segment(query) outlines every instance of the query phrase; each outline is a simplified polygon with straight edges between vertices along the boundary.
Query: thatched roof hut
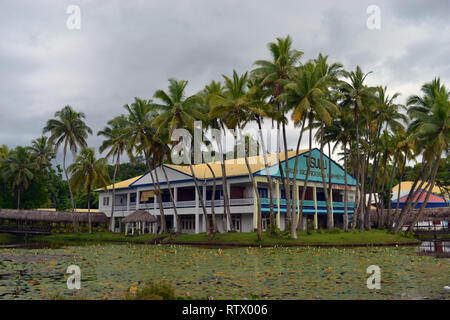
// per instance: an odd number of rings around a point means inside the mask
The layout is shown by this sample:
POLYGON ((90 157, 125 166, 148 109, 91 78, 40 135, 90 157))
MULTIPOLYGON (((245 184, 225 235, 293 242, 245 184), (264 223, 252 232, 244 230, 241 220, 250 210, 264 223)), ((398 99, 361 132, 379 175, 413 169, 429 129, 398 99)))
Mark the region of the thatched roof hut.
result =
MULTIPOLYGON (((88 222, 88 212, 78 212, 74 213, 70 212, 52 211, 24 210, 0 209, 0 219, 14 220, 21 221, 39 222, 58 223, 71 223, 73 220, 73 214, 77 222, 88 222)), ((105 224, 109 223, 109 218, 102 212, 91 212, 91 219, 92 223, 96 223, 105 224)))
POLYGON ((144 210, 137 210, 123 219, 122 222, 126 223, 141 222, 153 223, 157 222, 157 218, 155 216, 144 210))
MULTIPOLYGON (((421 218, 422 221, 450 221, 450 207, 439 207, 437 208, 424 208, 422 217, 421 218)), ((406 223, 412 223, 417 216, 419 212, 419 209, 412 209, 409 215, 406 219, 406 223)), ((373 222, 377 221, 377 214, 376 210, 370 210, 370 218, 373 222)), ((383 213, 384 216, 387 217, 388 211, 386 208, 383 213)), ((391 216, 394 216, 395 208, 391 209, 391 216)), ((398 215, 401 211, 401 209, 398 209, 398 215)))

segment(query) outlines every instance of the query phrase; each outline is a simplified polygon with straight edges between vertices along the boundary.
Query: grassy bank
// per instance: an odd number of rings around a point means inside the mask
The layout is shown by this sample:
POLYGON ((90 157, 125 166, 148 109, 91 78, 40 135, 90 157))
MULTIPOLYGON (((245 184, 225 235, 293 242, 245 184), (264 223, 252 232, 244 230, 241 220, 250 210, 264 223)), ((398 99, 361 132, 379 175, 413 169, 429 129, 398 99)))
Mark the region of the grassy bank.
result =
POLYGON ((18 238, 16 236, 7 234, 0 234, 0 243, 8 243, 12 242, 17 241, 18 238))
POLYGON ((134 237, 126 236, 122 233, 102 232, 97 232, 91 234, 87 233, 75 234, 60 234, 41 236, 33 236, 29 238, 29 241, 56 242, 86 242, 90 241, 97 242, 118 242, 141 243, 146 243, 151 240, 161 237, 161 235, 148 234, 134 237))
POLYGON ((351 233, 347 233, 338 230, 334 231, 315 231, 308 235, 306 232, 298 232, 298 239, 295 240, 284 237, 270 237, 264 234, 261 243, 257 239, 257 235, 255 232, 249 233, 238 233, 216 234, 213 239, 209 239, 205 233, 197 234, 186 234, 175 237, 167 237, 163 242, 170 243, 190 243, 244 245, 360 245, 373 245, 377 244, 381 245, 415 243, 414 242, 420 243, 420 241, 415 239, 409 238, 401 234, 391 234, 383 230, 376 230, 351 233))
POLYGON ((216 234, 213 239, 209 239, 206 233, 194 234, 168 235, 155 235, 151 234, 133 237, 128 237, 123 234, 105 232, 74 234, 59 234, 44 236, 34 236, 29 238, 29 241, 46 242, 111 242, 146 243, 157 238, 165 237, 163 243, 181 244, 224 245, 237 245, 241 246, 252 245, 263 245, 265 246, 278 245, 383 245, 408 244, 416 242, 420 244, 419 240, 404 236, 403 234, 391 234, 383 230, 378 230, 350 233, 346 233, 340 230, 330 231, 326 230, 314 231, 310 234, 303 232, 298 232, 298 239, 294 240, 290 239, 286 236, 274 237, 264 234, 261 242, 258 241, 256 232, 244 233, 236 233, 216 234))

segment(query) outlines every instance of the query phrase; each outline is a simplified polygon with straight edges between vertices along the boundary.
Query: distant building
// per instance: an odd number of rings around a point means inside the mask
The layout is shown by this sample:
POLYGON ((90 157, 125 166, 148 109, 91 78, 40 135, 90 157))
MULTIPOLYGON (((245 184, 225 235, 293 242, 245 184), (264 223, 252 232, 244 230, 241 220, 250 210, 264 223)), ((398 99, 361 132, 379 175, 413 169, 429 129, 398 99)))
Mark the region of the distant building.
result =
MULTIPOLYGON (((151 176, 148 173, 116 184, 115 200, 112 199, 112 186, 108 186, 106 193, 101 189, 95 190, 99 193, 99 210, 110 216, 112 200, 116 203, 114 212, 116 231, 123 231, 120 220, 138 209, 145 209, 160 220, 160 214, 151 176)), ((232 224, 237 232, 249 232, 254 230, 257 226, 255 197, 250 178, 244 159, 225 160, 232 224)), ((173 193, 183 233, 198 233, 206 231, 206 224, 189 166, 171 165, 164 165, 173 193)), ((305 225, 308 218, 314 221, 316 226, 326 228, 326 205, 320 168, 320 151, 313 148, 311 166, 303 211, 305 225)), ((206 164, 192 165, 199 183, 208 214, 211 214, 211 201, 213 196, 217 224, 219 231, 223 233, 222 219, 224 212, 224 201, 222 187, 222 172, 220 162, 210 163, 216 177, 216 191, 213 195, 213 176, 206 164)), ((336 226, 343 227, 344 199, 344 170, 339 164, 323 155, 327 186, 329 181, 329 166, 331 162, 331 194, 333 218, 336 226)), ((269 171, 274 183, 274 211, 278 227, 284 231, 286 216, 286 199, 276 155, 268 155, 269 171)), ((251 174, 255 177, 262 206, 263 229, 267 227, 269 220, 269 194, 268 181, 263 156, 249 157, 251 174)), ((162 192, 163 207, 167 225, 170 230, 175 228, 174 212, 167 183, 161 165, 152 171, 153 176, 157 175, 162 192)), ((309 150, 302 150, 299 154, 297 178, 298 193, 297 214, 300 207, 300 200, 306 173, 309 150)), ((348 195, 348 212, 351 218, 353 214, 356 180, 347 173, 348 195)), ((289 172, 292 180, 295 160, 295 151, 289 151, 288 156, 289 172)), ((285 155, 281 152, 280 157, 282 170, 285 175, 285 155)), ((227 224, 226 229, 231 227, 227 224)))

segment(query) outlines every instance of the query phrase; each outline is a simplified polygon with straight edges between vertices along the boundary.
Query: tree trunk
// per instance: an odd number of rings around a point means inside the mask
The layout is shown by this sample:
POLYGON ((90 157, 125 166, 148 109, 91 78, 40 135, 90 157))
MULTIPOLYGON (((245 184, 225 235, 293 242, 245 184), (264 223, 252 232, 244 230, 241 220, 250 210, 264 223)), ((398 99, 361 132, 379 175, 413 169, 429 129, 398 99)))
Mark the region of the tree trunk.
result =
POLYGON ((67 139, 66 139, 64 147, 63 160, 63 168, 68 186, 71 200, 72 210, 73 222, 74 232, 77 232, 77 226, 75 214, 75 205, 74 198, 67 171, 66 167, 66 163, 67 143, 68 143, 67 139))
POLYGON ((264 139, 262 132, 262 128, 260 118, 259 120, 259 116, 257 122, 258 123, 259 135, 260 135, 262 151, 263 155, 264 163, 269 184, 269 196, 270 204, 269 202, 270 216, 270 232, 274 231, 275 225, 274 208, 273 199, 274 201, 273 190, 273 183, 269 168, 267 156, 267 151, 265 146, 264 139))
MULTIPOLYGON (((226 212, 227 224, 226 223, 227 228, 223 230, 225 231, 228 230, 233 232, 235 231, 234 226, 232 223, 231 217, 230 204, 230 200, 228 192, 228 187, 226 174, 225 155, 223 152, 223 145, 222 147, 223 140, 221 139, 220 143, 218 143, 219 152, 221 156, 222 181, 222 189, 224 200, 224 212, 226 212)), ((223 123, 221 122, 222 129, 225 134, 225 127, 223 123)))
POLYGON ((176 205, 173 194, 170 182, 167 175, 165 168, 163 164, 161 164, 161 167, 168 186, 170 197, 172 204, 174 212, 174 219, 176 219, 177 229, 176 227, 176 232, 181 232, 180 230, 181 223, 178 214, 176 205))
MULTIPOLYGON (((151 167, 149 157, 150 156, 146 155, 146 162, 152 182, 154 189, 154 191, 158 201, 159 208, 161 219, 161 227, 160 234, 168 233, 167 232, 167 227, 164 212, 161 194, 161 190, 159 185, 159 181, 158 183, 155 182, 155 178, 156 177, 157 179, 157 174, 155 169, 155 176, 154 177, 152 172, 154 165, 152 166, 151 167)), ((140 202, 140 199, 135 200, 140 202)))
POLYGON ((205 204, 202 193, 198 184, 197 178, 196 178, 191 161, 189 161, 189 165, 192 176, 194 181, 195 187, 197 191, 199 198, 200 204, 201 202, 202 209, 204 216, 206 227, 207 230, 206 231, 209 236, 211 235, 210 225, 208 216, 205 204))
POLYGON ((384 166, 382 179, 381 196, 380 198, 380 192, 379 194, 378 205, 377 209, 378 213, 378 228, 379 228, 383 227, 384 223, 384 204, 385 184, 385 179, 387 168, 387 163, 385 163, 384 166), (381 212, 380 210, 381 208, 381 212))
POLYGON ((344 228, 345 232, 348 232, 348 194, 347 196, 348 190, 347 191, 348 186, 347 175, 348 173, 347 158, 346 145, 345 141, 343 145, 344 149, 344 188, 345 186, 344 193, 344 228))
POLYGON ((17 189, 17 210, 20 210, 20 196, 21 194, 19 186, 17 189))
POLYGON ((115 224, 114 219, 115 199, 115 187, 116 175, 118 168, 120 165, 120 154, 118 154, 113 176, 113 180, 112 199, 111 209, 110 228, 111 232, 114 232, 114 228, 115 224))
POLYGON ((213 177, 213 187, 211 199, 211 211, 212 225, 212 229, 214 233, 218 232, 218 231, 215 214, 215 204, 216 184, 216 176, 214 172, 209 163, 206 163, 206 164, 210 171, 213 177))
POLYGON ((439 167, 440 157, 441 159, 440 153, 434 165, 433 171, 431 177, 431 185, 426 196, 425 200, 420 209, 419 212, 414 220, 410 225, 408 229, 408 231, 412 229, 420 220, 423 214, 423 212, 425 208, 433 189, 435 182, 436 175, 439 167))
POLYGON ((89 184, 87 188, 88 207, 88 231, 90 235, 92 232, 92 228, 91 213, 90 209, 91 205, 90 206, 91 198, 91 185, 89 184))
MULTIPOLYGON (((390 180, 389 189, 390 194, 392 191, 393 180, 395 176, 397 168, 397 163, 394 161, 391 178, 390 180)), ((392 217, 391 214, 391 197, 387 197, 389 198, 388 205, 388 211, 387 216, 389 221, 390 221, 392 217)), ((384 212, 381 213, 384 214, 384 212)), ((390 226, 391 228, 391 225, 390 226)))
MULTIPOLYGON (((297 179, 298 165, 299 149, 301 142, 303 134, 305 122, 305 117, 303 117, 302 125, 299 137, 297 142, 296 149, 296 156, 294 165, 293 178, 293 205, 292 212, 294 213, 294 217, 296 216, 295 214, 297 210, 298 202, 298 196, 297 179)), ((297 212, 299 218, 298 221, 294 219, 292 224, 291 225, 291 238, 296 239, 297 239, 297 233, 298 223, 299 221, 300 223, 303 218, 302 214, 299 212, 297 212)))
POLYGON ((398 192, 397 203, 395 213, 394 215, 397 215, 399 207, 401 190, 401 185, 403 177, 405 170, 406 163, 407 157, 407 150, 405 150, 405 155, 403 164, 402 171, 400 175, 399 184, 399 188, 398 192))
POLYGON ((359 113, 358 104, 356 100, 355 102, 354 117, 355 127, 356 131, 355 129, 356 161, 356 187, 355 204, 356 208, 354 208, 354 213, 352 223, 352 232, 354 232, 356 227, 356 225, 358 218, 358 214, 360 210, 360 208, 358 204, 360 191, 360 159, 359 136, 359 113))
MULTIPOLYGON (((286 134, 285 125, 286 124, 282 123, 283 137, 283 141, 285 153, 285 170, 284 185, 286 197, 286 212, 290 227, 295 221, 295 211, 291 212, 291 189, 290 180, 289 161, 287 143, 287 139, 286 134)), ((283 174, 281 174, 282 179, 283 178, 283 174)))
MULTIPOLYGON (((244 151, 244 156, 245 162, 247 167, 254 191, 256 204, 257 204, 257 222, 258 228, 257 232, 258 236, 258 240, 261 241, 262 239, 262 220, 261 203, 259 195, 255 178, 252 173, 248 160, 247 153, 248 152, 244 151)), ((238 122, 238 126, 240 137, 243 138, 240 122, 238 122)), ((244 142, 245 144, 245 139, 244 142)))
POLYGON ((326 177, 324 167, 323 146, 324 148, 324 123, 325 122, 321 121, 320 130, 321 130, 321 134, 320 155, 320 166, 321 170, 322 182, 324 193, 327 211, 327 229, 333 229, 330 205, 328 190, 326 183, 326 177))
POLYGON ((302 196, 300 205, 300 209, 299 223, 297 229, 300 231, 304 230, 303 229, 303 223, 300 219, 303 219, 303 211, 305 198, 310 171, 311 167, 312 147, 312 128, 313 116, 312 111, 309 116, 309 151, 307 165, 307 169, 305 177, 305 179, 302 191, 302 196))

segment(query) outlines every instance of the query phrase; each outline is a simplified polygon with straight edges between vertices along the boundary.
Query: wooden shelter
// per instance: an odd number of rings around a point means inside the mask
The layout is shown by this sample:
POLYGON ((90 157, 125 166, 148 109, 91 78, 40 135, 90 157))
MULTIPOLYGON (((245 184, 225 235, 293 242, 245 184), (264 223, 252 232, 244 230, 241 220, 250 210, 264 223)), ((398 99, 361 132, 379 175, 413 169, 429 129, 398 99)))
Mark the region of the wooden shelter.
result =
MULTIPOLYGON (((73 212, 52 211, 30 210, 0 209, 0 229, 3 232, 39 234, 40 233, 45 234, 50 233, 50 231, 55 224, 71 224, 74 220, 78 223, 88 223, 89 219, 89 212, 73 212)), ((92 224, 109 224, 109 218, 102 212, 90 212, 92 224)))
POLYGON ((139 234, 152 233, 156 233, 157 231, 156 229, 158 220, 156 217, 145 210, 137 210, 123 219, 122 222, 126 224, 125 231, 126 236, 131 227, 131 235, 135 235, 135 228, 139 234))

